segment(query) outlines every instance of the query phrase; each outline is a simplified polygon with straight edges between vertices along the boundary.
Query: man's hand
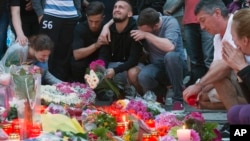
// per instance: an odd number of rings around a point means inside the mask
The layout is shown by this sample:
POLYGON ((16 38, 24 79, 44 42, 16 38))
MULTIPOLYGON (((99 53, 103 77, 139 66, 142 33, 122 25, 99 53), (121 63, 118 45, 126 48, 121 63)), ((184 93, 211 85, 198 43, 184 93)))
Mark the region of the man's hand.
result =
POLYGON ((131 34, 131 38, 132 36, 135 41, 139 41, 145 39, 145 36, 146 32, 139 30, 133 30, 129 33, 131 34))
POLYGON ((195 84, 193 85, 192 85, 187 88, 183 91, 183 97, 184 101, 188 103, 188 99, 189 97, 194 95, 198 95, 202 90, 201 86, 200 86, 196 84, 195 84))
POLYGON ((238 71, 243 69, 244 68, 248 65, 245 59, 245 57, 241 50, 239 48, 235 48, 227 42, 225 41, 224 43, 223 41, 222 56, 224 60, 227 64, 229 66, 234 70, 238 72, 238 71))
POLYGON ((108 70, 107 68, 106 74, 106 78, 110 78, 110 79, 114 77, 115 73, 114 69, 113 68, 109 68, 108 70))
POLYGON ((105 25, 102 30, 101 34, 99 36, 98 41, 99 39, 105 44, 109 44, 110 41, 111 43, 111 38, 109 26, 107 25, 105 25))
POLYGON ((43 15, 42 15, 38 17, 38 22, 40 23, 43 17, 43 15))

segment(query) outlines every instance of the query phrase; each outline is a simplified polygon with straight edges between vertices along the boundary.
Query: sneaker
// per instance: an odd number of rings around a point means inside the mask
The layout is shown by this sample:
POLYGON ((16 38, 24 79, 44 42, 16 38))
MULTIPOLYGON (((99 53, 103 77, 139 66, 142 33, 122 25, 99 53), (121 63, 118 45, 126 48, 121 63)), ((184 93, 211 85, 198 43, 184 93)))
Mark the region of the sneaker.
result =
POLYGON ((230 124, 229 123, 225 123, 221 129, 220 130, 222 138, 230 138, 230 124))
POLYGON ((183 103, 179 101, 175 101, 173 104, 172 112, 175 113, 181 113, 185 111, 184 104, 183 103))

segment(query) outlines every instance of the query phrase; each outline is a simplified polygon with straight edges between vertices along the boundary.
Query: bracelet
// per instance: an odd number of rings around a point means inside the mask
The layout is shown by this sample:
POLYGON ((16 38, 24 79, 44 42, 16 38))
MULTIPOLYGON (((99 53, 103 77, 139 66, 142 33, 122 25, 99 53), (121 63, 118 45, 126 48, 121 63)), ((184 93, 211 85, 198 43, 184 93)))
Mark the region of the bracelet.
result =
POLYGON ((203 86, 200 81, 201 81, 200 77, 199 80, 198 78, 195 84, 201 87, 202 90, 203 88, 203 86))

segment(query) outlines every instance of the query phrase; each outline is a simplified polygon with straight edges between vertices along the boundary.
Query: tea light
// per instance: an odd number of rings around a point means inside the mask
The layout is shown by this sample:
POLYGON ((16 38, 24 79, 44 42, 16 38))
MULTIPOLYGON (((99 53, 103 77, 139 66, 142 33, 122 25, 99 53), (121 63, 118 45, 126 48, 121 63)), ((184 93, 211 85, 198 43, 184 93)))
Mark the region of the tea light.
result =
POLYGON ((149 126, 147 127, 154 128, 155 128, 155 121, 151 119, 150 119, 146 121, 146 124, 149 126))
POLYGON ((142 137, 142 141, 150 141, 150 137, 151 135, 150 134, 146 134, 144 133, 142 137))
POLYGON ((118 136, 122 136, 124 134, 125 130, 125 126, 124 122, 119 122, 118 124, 117 122, 116 133, 118 136))
POLYGON ((11 123, 3 123, 2 126, 3 131, 4 130, 6 134, 10 135, 12 133, 13 129, 11 123))
POLYGON ((190 141, 191 131, 190 129, 185 129, 185 127, 184 125, 183 129, 178 129, 177 132, 178 141, 190 141))
POLYGON ((36 137, 40 135, 41 131, 41 124, 39 123, 33 123, 33 124, 30 129, 30 133, 29 137, 36 137))
POLYGON ((159 136, 158 135, 157 131, 153 131, 152 133, 151 131, 150 140, 151 141, 158 141, 159 136))

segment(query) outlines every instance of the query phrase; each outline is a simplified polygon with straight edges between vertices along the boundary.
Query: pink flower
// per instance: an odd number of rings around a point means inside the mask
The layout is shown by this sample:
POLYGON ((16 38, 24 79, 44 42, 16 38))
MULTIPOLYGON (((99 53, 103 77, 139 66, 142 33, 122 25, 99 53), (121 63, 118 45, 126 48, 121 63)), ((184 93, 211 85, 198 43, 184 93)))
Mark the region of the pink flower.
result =
POLYGON ((103 67, 101 68, 105 67, 105 62, 104 61, 99 59, 100 60, 93 61, 90 63, 89 68, 92 70, 96 71, 98 68, 99 67, 103 67))
POLYGON ((200 141, 200 138, 199 133, 192 129, 191 130, 191 137, 192 139, 190 140, 195 141, 200 141))
POLYGON ((203 113, 197 112, 193 112, 189 113, 189 114, 185 116, 184 121, 190 119, 190 118, 193 119, 200 121, 204 123, 205 123, 205 120, 202 114, 203 113))
POLYGON ((221 141, 222 139, 221 133, 216 129, 214 129, 214 133, 216 134, 216 138, 213 138, 212 141, 221 141))
POLYGON ((163 113, 162 113, 156 116, 155 119, 155 123, 157 128, 160 127, 164 126, 168 126, 170 128, 176 126, 181 126, 183 123, 179 120, 177 119, 175 115, 169 112, 165 112, 163 113))

